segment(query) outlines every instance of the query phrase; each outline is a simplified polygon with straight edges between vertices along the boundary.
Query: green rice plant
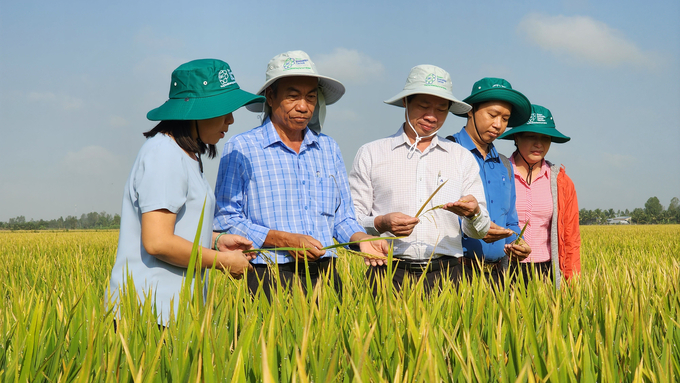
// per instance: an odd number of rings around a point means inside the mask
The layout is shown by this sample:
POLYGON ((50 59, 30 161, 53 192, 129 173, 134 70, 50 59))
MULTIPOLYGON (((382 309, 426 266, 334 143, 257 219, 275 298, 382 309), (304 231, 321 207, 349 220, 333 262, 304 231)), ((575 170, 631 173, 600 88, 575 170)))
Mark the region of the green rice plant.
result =
POLYGON ((456 285, 445 280, 442 289, 425 295, 421 280, 408 280, 398 293, 389 279, 378 284, 378 297, 373 297, 362 260, 338 249, 337 276, 323 276, 323 281, 304 293, 298 284, 275 290, 270 301, 261 293, 251 295, 244 281, 219 272, 194 272, 193 283, 179 298, 179 308, 164 327, 158 327, 155 309, 147 298, 142 305, 139 295, 150 292, 135 291, 132 284, 123 292, 118 312, 105 303, 110 273, 115 257, 118 232, 0 232, 0 381, 146 381, 325 382, 551 381, 556 382, 630 381, 677 382, 680 374, 680 226, 582 227, 582 274, 555 289, 551 280, 491 286, 478 273, 456 285), (344 284, 339 296, 329 278, 339 276, 344 284), (113 317, 117 318, 118 332, 113 331, 113 317))

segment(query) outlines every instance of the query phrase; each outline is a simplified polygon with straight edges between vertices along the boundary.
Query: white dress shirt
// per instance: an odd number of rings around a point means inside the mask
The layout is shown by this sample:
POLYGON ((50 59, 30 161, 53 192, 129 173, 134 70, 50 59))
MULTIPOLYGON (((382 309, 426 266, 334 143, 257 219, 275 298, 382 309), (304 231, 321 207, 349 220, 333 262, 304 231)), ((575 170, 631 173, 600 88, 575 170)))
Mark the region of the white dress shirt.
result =
MULTIPOLYGON (((409 237, 394 241, 394 256, 411 261, 422 261, 443 256, 462 257, 463 253, 461 228, 466 235, 475 238, 483 238, 489 230, 490 222, 478 166, 472 154, 461 146, 444 138, 435 135, 424 152, 416 150, 409 159, 408 153, 411 143, 402 126, 394 135, 365 144, 357 152, 349 178, 357 219, 369 234, 379 235, 373 223, 376 216, 397 212, 413 217, 440 184, 447 181, 443 188, 435 195, 424 210, 450 202, 454 202, 469 194, 473 195, 479 203, 481 214, 473 220, 462 218, 451 212, 441 209, 434 210, 421 215, 420 220, 409 237)), ((387 232, 381 236, 394 236, 387 232)))

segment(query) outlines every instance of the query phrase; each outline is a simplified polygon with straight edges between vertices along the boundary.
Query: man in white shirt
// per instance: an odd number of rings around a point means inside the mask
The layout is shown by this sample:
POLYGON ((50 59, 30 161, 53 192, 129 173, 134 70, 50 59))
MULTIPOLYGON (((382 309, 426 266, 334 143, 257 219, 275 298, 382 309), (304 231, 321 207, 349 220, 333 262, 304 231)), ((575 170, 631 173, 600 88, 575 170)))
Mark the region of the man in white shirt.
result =
MULTIPOLYGON (((479 168, 471 153, 459 145, 436 135, 449 113, 467 113, 472 107, 453 96, 450 75, 441 68, 430 65, 420 65, 412 68, 403 91, 385 103, 405 108, 405 122, 394 135, 363 145, 357 153, 349 178, 357 219, 369 234, 404 237, 393 241, 396 262, 392 279, 396 288, 400 289, 406 274, 411 280, 423 277, 425 289, 429 291, 445 277, 457 282, 461 276, 462 268, 459 258, 463 256, 462 233, 474 238, 484 238, 490 225, 479 168), (427 199, 443 184, 441 188, 428 203, 427 199), (416 218, 416 213, 427 202, 423 212, 416 218)), ((374 265, 369 267, 367 274, 375 293, 377 292, 376 277, 385 273, 387 266, 374 265)))

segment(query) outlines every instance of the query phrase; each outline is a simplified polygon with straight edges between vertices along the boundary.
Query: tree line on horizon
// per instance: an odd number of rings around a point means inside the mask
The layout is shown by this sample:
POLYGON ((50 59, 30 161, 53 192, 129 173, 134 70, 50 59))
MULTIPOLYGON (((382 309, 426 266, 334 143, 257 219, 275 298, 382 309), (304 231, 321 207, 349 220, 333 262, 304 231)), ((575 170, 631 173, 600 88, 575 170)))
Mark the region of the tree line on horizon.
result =
POLYGON ((613 209, 605 210, 600 209, 590 210, 584 208, 579 211, 579 223, 582 225, 590 225, 607 224, 609 219, 620 217, 630 217, 630 223, 637 224, 680 224, 680 199, 673 197, 670 202, 669 206, 665 209, 658 198, 655 196, 648 199, 643 208, 636 208, 632 211, 627 210, 623 210, 614 211, 613 209))
MULTIPOLYGON (((652 197, 647 200, 644 208, 637 208, 632 211, 627 209, 615 211, 611 209, 605 210, 601 209, 589 210, 584 208, 579 211, 579 224, 584 225, 608 224, 608 219, 619 217, 630 217, 630 222, 634 224, 680 224, 680 199, 673 197, 665 210, 657 197, 652 197)), ((104 212, 91 212, 86 214, 82 214, 80 218, 73 216, 62 217, 51 220, 28 220, 23 216, 11 218, 6 222, 0 221, 0 230, 65 230, 88 229, 120 229, 120 214, 111 215, 104 212)))
POLYGON ((19 216, 14 218, 10 218, 7 222, 0 222, 0 230, 65 230, 88 229, 120 229, 120 214, 111 215, 104 212, 91 212, 86 214, 82 214, 79 219, 75 216, 59 217, 58 219, 48 220, 41 219, 37 221, 33 220, 27 221, 24 216, 19 216))

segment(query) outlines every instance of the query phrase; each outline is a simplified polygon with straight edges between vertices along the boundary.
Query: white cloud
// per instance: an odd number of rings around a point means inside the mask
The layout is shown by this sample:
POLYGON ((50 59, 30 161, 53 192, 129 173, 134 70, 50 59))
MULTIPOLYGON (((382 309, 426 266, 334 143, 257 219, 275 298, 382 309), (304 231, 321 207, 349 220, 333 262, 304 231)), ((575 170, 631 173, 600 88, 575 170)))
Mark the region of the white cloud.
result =
POLYGON ((624 169, 631 168, 637 161, 636 157, 629 155, 613 153, 604 152, 602 155, 603 163, 612 167, 624 169))
POLYGON ((118 157, 102 147, 93 145, 84 147, 79 152, 68 152, 62 160, 62 165, 65 171, 74 175, 84 177, 105 177, 110 174, 119 171, 121 167, 121 162, 118 157))
POLYGON ((624 64, 648 68, 654 67, 658 59, 656 54, 649 52, 644 52, 634 43, 626 39, 622 32, 610 27, 606 24, 586 16, 549 16, 541 14, 533 13, 523 17, 518 26, 518 31, 530 41, 542 48, 558 55, 566 55, 579 60, 606 67, 612 67, 624 64))
POLYGON ((320 73, 331 77, 336 78, 342 82, 360 82, 371 79, 382 77, 385 69, 382 63, 356 50, 351 50, 344 48, 336 48, 332 53, 318 55, 313 59, 320 73))
POLYGON ((85 102, 81 99, 62 94, 58 95, 52 92, 28 92, 28 100, 35 102, 42 102, 47 103, 61 109, 66 110, 77 110, 82 108, 85 102))

